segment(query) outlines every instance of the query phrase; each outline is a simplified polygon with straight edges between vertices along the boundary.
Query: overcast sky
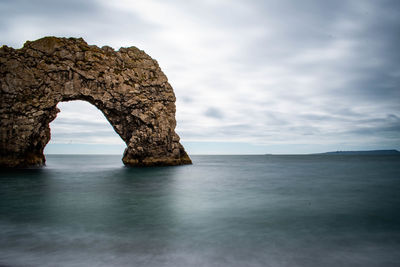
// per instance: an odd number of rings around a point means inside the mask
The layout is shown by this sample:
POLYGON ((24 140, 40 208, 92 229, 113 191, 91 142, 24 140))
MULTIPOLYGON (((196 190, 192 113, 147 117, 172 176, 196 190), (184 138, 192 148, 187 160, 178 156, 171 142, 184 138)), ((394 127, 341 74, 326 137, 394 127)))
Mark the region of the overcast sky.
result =
MULTIPOLYGON (((0 0, 0 43, 19 48, 27 40, 34 40, 44 36, 83 37, 89 44, 110 45, 116 49, 127 46, 136 46, 157 60, 175 91, 177 98, 177 131, 189 154, 308 153, 335 150, 382 149, 400 149, 400 1, 371 0, 327 1, 271 1, 204 0, 200 1, 176 0, 169 1, 145 0, 141 1, 115 0, 64 0, 0 0)), ((51 125, 52 139, 47 148, 48 153, 88 152, 93 153, 122 153, 124 146, 100 112, 85 102, 70 102, 58 104, 62 111, 51 125)))

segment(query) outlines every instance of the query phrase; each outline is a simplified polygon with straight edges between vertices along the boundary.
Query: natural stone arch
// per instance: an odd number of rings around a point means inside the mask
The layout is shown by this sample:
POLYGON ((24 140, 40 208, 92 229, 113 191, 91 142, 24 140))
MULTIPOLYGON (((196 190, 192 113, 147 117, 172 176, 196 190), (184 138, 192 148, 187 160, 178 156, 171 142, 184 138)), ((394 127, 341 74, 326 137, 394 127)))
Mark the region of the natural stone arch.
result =
POLYGON ((136 166, 171 165, 188 164, 192 163, 179 141, 179 137, 175 132, 175 96, 172 88, 155 60, 136 47, 124 48, 115 51, 110 47, 89 46, 83 39, 46 37, 33 42, 26 42, 22 49, 15 49, 4 46, 0 48, 0 117, 1 121, 0 136, 0 166, 12 167, 40 166, 45 164, 44 148, 50 139, 49 123, 54 120, 59 111, 56 106, 60 101, 83 100, 95 105, 102 112, 118 134, 127 145, 122 160, 125 165, 136 166))

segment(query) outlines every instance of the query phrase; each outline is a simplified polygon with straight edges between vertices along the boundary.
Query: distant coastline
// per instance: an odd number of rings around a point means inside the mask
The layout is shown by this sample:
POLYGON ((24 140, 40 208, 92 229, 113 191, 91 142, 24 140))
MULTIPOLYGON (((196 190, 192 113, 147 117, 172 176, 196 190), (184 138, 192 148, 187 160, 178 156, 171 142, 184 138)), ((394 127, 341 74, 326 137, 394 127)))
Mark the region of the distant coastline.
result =
POLYGON ((314 154, 323 155, 400 155, 400 152, 397 150, 393 149, 391 150, 375 150, 357 151, 339 151, 320 153, 316 153, 314 154))
POLYGON ((350 151, 334 151, 317 153, 301 154, 265 154, 263 155, 270 156, 296 156, 317 155, 400 155, 400 151, 399 151, 395 149, 391 149, 389 150, 370 150, 350 151))

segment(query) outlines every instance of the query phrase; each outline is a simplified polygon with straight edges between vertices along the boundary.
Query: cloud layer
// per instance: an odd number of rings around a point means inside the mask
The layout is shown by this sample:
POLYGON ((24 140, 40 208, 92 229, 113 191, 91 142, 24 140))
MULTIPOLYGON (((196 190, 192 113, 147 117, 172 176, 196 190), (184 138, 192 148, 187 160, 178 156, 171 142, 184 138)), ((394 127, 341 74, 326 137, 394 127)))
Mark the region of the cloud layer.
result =
MULTIPOLYGON (((260 148, 266 153, 294 153, 319 152, 329 149, 400 148, 400 41, 400 3, 396 1, 336 1, 332 2, 312 0, 300 1, 185 1, 181 0, 113 1, 98 0, 86 1, 53 1, 3 0, 0 4, 0 31, 2 43, 20 48, 25 40, 33 40, 46 35, 83 37, 89 43, 101 46, 107 44, 116 48, 134 45, 144 50, 158 61, 177 94, 177 131, 192 153, 207 153, 199 143, 222 148, 214 153, 263 153, 260 148)), ((81 124, 65 111, 66 115, 54 131, 53 138, 55 142, 109 143, 118 142, 118 138, 101 120, 90 127, 86 122, 81 124), (69 131, 70 125, 76 125, 74 134, 69 131)))

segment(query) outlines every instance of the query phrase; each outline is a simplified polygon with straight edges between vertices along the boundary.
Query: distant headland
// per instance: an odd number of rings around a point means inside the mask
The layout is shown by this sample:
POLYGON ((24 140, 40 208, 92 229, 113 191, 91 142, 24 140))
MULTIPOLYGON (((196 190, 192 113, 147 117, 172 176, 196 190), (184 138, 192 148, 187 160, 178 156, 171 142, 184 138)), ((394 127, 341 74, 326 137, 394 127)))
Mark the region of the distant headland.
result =
POLYGON ((391 150, 375 150, 357 151, 338 151, 321 153, 317 153, 317 154, 322 155, 400 155, 400 152, 397 150, 393 149, 391 150))

